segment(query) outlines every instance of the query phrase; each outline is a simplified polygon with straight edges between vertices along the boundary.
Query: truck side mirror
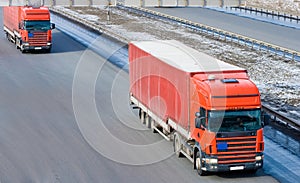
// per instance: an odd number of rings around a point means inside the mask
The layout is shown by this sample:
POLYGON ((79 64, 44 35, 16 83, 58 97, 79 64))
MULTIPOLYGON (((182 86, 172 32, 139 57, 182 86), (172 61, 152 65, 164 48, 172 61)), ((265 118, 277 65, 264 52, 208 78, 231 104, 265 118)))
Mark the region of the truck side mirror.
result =
POLYGON ((18 25, 18 28, 21 29, 22 29, 21 21, 18 25))
POLYGON ((51 23, 51 29, 55 29, 55 24, 53 23, 51 23))
POLYGON ((205 121, 205 117, 198 117, 196 118, 195 119, 195 128, 202 129, 203 131, 204 127, 203 128, 205 121))

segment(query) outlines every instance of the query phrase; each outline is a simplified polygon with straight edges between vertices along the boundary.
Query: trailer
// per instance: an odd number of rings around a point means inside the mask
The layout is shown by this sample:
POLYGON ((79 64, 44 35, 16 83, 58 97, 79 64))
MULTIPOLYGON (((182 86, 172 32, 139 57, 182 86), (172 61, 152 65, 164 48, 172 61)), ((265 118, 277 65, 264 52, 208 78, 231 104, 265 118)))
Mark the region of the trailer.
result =
POLYGON ((216 172, 240 170, 245 170, 253 172, 263 167, 263 153, 264 147, 260 95, 257 87, 250 79, 245 69, 221 61, 189 47, 177 41, 172 40, 158 41, 134 41, 129 44, 129 66, 130 88, 130 101, 132 105, 139 109, 139 116, 142 122, 154 132, 158 132, 166 138, 174 141, 174 151, 177 156, 186 156, 193 164, 199 175, 204 175, 208 172, 216 172))
POLYGON ((50 23, 50 13, 48 8, 46 7, 19 6, 8 6, 3 8, 4 32, 5 32, 7 39, 16 44, 16 47, 22 51, 22 53, 31 50, 45 50, 46 52, 50 52, 52 47, 52 31, 55 27, 56 24, 50 23))

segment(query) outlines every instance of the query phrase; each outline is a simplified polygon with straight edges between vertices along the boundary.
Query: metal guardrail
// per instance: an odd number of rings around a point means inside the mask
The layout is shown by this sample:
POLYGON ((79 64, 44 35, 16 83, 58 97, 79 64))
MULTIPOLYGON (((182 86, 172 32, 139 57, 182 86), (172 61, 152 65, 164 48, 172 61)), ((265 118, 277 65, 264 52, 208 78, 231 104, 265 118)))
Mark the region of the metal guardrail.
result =
POLYGON ((289 14, 278 12, 267 10, 255 8, 249 7, 230 7, 230 9, 235 9, 237 11, 245 11, 245 13, 249 12, 250 14, 255 13, 256 15, 260 14, 262 17, 262 15, 266 15, 266 17, 270 17, 269 16, 273 18, 277 17, 277 19, 283 18, 285 21, 287 20, 291 21, 290 22, 294 20, 295 21, 298 23, 300 22, 299 16, 297 16, 289 14))
POLYGON ((277 121, 277 119, 278 119, 285 123, 287 127, 288 126, 291 126, 295 128, 300 131, 300 123, 299 123, 295 120, 287 117, 282 114, 281 114, 278 112, 277 112, 271 108, 265 105, 263 105, 261 109, 269 115, 273 117, 272 121, 277 121))
POLYGON ((265 126, 264 129, 264 136, 276 143, 283 147, 294 154, 298 156, 300 156, 300 141, 292 137, 288 134, 282 132, 271 126, 265 126))
POLYGON ((255 39, 238 34, 227 31, 209 26, 202 24, 193 22, 188 20, 173 16, 158 12, 143 8, 139 7, 132 7, 124 6, 120 4, 116 4, 118 8, 127 10, 135 13, 154 18, 171 21, 178 23, 186 27, 199 32, 213 37, 224 41, 228 41, 259 50, 264 50, 271 53, 293 60, 300 61, 300 52, 286 48, 276 45, 255 39))

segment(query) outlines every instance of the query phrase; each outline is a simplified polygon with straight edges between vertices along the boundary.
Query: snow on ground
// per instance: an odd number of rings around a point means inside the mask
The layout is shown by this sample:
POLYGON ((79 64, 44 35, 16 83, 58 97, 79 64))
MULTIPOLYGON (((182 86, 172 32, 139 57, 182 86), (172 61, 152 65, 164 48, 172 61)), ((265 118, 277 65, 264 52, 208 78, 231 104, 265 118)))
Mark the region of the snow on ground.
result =
POLYGON ((298 0, 246 0, 246 6, 248 6, 265 9, 282 12, 284 13, 296 15, 300 15, 300 1, 298 0))
POLYGON ((299 80, 300 66, 300 62, 289 61, 279 56, 277 56, 267 53, 260 52, 231 43, 221 41, 210 38, 177 25, 168 22, 160 21, 136 15, 116 8, 112 8, 112 14, 111 21, 107 24, 107 9, 104 7, 79 7, 67 8, 59 7, 70 13, 103 26, 108 29, 130 40, 144 40, 167 39, 175 39, 198 50, 227 62, 247 69, 251 78, 258 85, 262 97, 262 101, 296 119, 300 119, 300 85, 299 80))

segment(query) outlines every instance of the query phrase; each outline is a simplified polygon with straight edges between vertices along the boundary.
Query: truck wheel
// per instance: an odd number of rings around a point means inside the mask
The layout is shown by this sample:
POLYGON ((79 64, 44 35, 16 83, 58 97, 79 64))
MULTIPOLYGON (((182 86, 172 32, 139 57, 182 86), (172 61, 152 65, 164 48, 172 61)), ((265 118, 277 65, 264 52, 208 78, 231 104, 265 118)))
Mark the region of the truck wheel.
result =
POLYGON ((51 47, 47 49, 46 48, 45 53, 51 53, 51 47))
POLYGON ((153 128, 156 127, 156 123, 154 119, 151 118, 150 127, 152 132, 155 133, 156 133, 156 130, 153 128))
POLYGON ((139 110, 139 115, 141 123, 144 124, 145 124, 145 111, 144 113, 142 109, 139 110))
POLYGON ((197 171, 198 175, 202 176, 207 175, 207 172, 202 170, 203 165, 201 161, 202 158, 199 151, 196 153, 195 163, 195 167, 197 171))
POLYGON ((9 33, 7 31, 6 33, 6 37, 9 42, 10 40, 9 33))
POLYGON ((20 49, 21 53, 25 53, 26 51, 24 48, 23 50, 20 46, 20 49))
POLYGON ((145 117, 145 124, 147 128, 151 128, 151 121, 152 119, 146 112, 145 117))
POLYGON ((174 151, 177 157, 181 157, 183 156, 181 152, 180 152, 182 148, 182 145, 180 135, 177 133, 175 133, 174 136, 174 151))

